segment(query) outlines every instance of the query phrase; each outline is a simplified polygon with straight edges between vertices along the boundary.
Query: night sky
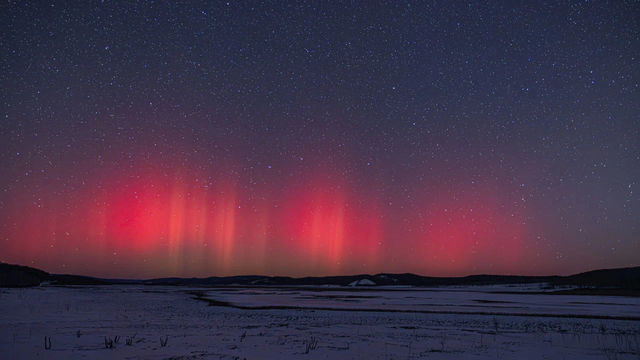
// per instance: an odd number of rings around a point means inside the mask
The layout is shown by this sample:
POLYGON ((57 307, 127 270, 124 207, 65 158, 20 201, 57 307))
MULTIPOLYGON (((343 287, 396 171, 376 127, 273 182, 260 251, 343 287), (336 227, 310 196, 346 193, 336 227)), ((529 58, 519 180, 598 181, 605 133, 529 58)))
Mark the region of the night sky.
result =
POLYGON ((0 261, 38 267, 53 272, 115 277, 197 276, 242 274, 317 275, 390 272, 410 272, 441 277, 481 273, 510 274, 564 274, 606 267, 640 265, 640 4, 636 1, 407 1, 375 2, 234 2, 4 1, 0 7, 0 261))

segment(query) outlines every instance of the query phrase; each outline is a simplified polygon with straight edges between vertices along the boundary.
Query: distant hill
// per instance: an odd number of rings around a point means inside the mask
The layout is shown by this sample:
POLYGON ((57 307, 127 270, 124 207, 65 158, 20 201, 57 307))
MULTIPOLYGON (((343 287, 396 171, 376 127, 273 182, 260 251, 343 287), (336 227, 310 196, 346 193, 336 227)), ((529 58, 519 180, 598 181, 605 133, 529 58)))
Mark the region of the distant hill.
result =
POLYGON ((439 286, 462 285, 483 285, 521 283, 549 282, 559 278, 554 276, 539 277, 535 276, 476 275, 461 277, 428 277, 408 273, 404 274, 383 274, 371 275, 367 274, 340 276, 314 277, 305 277, 299 278, 285 277, 253 276, 214 277, 202 278, 162 278, 143 281, 144 284, 163 285, 206 285, 210 286, 229 285, 276 285, 285 286, 310 285, 314 286, 327 285, 347 286, 353 284, 359 285, 378 286, 383 285, 388 286, 392 285, 409 286, 439 286))
POLYGON ((41 270, 25 266, 13 265, 2 263, 0 263, 0 287, 20 287, 37 286, 48 278, 49 274, 41 270))
POLYGON ((564 277, 560 277, 554 281, 554 284, 561 285, 573 285, 583 287, 607 287, 631 289, 636 290, 640 290, 640 267, 631 267, 629 268, 605 269, 595 270, 564 277))
POLYGON ((403 274, 389 274, 385 273, 374 275, 364 274, 360 275, 294 278, 277 276, 239 276, 196 278, 162 278, 146 280, 135 280, 103 279, 84 276, 52 274, 30 267, 0 263, 0 287, 16 287, 37 286, 43 283, 48 283, 54 285, 102 285, 125 284, 156 285, 209 286, 247 285, 252 286, 290 286, 297 285, 318 286, 323 285, 346 286, 419 286, 426 287, 513 284, 547 283, 551 286, 573 286, 582 288, 615 289, 631 290, 635 293, 640 291, 640 267, 595 270, 568 276, 524 276, 502 275, 473 275, 462 277, 430 277, 407 273, 403 274))
POLYGON ((0 263, 0 287, 24 287, 37 286, 43 283, 49 283, 59 285, 95 285, 106 284, 109 282, 99 279, 85 276, 73 275, 66 275, 50 274, 41 270, 25 266, 15 265, 0 263))

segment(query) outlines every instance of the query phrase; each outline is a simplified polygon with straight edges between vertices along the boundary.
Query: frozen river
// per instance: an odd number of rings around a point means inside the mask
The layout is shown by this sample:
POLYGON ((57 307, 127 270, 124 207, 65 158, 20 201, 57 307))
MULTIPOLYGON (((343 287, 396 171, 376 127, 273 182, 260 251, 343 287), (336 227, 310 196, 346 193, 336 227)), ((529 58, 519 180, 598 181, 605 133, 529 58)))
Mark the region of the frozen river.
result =
POLYGON ((523 289, 491 286, 477 286, 462 288, 389 288, 380 290, 379 288, 351 288, 321 287, 307 288, 303 287, 281 288, 220 288, 204 292, 204 297, 241 308, 257 309, 262 308, 292 308, 399 311, 433 313, 450 313, 505 314, 515 314, 545 316, 558 316, 596 318, 631 318, 640 320, 640 297, 630 297, 565 295, 534 294, 524 293, 523 289))

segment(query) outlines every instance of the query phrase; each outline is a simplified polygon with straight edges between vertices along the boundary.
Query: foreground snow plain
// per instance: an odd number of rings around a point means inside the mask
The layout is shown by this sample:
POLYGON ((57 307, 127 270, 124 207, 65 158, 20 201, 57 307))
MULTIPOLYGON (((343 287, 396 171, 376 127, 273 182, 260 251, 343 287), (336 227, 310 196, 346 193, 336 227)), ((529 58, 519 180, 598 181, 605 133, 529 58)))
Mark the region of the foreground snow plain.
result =
POLYGON ((640 299, 627 297, 496 294, 494 288, 383 289, 305 288, 234 288, 230 289, 142 286, 42 287, 23 289, 0 289, 0 359, 139 359, 282 359, 286 358, 321 359, 640 359, 640 299), (211 306, 208 300, 240 307, 211 306), (51 349, 45 349, 45 337, 51 338, 51 349), (106 348, 105 339, 115 340, 112 348, 106 348), (167 340, 163 347, 160 338, 167 340))

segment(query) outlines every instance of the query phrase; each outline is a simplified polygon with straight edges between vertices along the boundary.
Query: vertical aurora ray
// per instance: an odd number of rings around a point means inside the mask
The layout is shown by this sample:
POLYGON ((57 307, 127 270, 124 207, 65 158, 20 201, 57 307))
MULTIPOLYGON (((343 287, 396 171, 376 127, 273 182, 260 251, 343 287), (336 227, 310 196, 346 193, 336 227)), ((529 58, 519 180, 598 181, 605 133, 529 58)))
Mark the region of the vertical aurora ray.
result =
POLYGON ((462 191, 462 186, 453 187, 460 192, 453 196, 449 187, 426 192, 416 188, 415 198, 423 200, 418 208, 383 203, 372 188, 353 188, 348 180, 335 174, 302 177, 290 185, 256 187, 251 194, 240 191, 243 179, 230 179, 218 174, 207 175, 184 168, 171 174, 151 169, 102 178, 100 189, 90 187, 74 194, 75 201, 70 210, 57 209, 53 201, 43 210, 31 212, 17 208, 11 213, 17 221, 6 236, 25 239, 21 253, 10 253, 15 258, 50 259, 48 263, 55 264, 53 253, 41 245, 46 238, 50 247, 64 246, 67 271, 85 266, 88 258, 96 264, 96 273, 123 276, 129 273, 189 276, 225 275, 251 273, 317 275, 393 271, 402 267, 415 272, 458 275, 478 271, 518 272, 530 231, 522 213, 505 211, 503 195, 491 188, 462 191), (215 178, 215 182, 202 183, 202 178, 215 178), (403 254, 403 261, 398 263, 397 254, 403 254), (68 248, 74 249, 71 257, 68 248))

